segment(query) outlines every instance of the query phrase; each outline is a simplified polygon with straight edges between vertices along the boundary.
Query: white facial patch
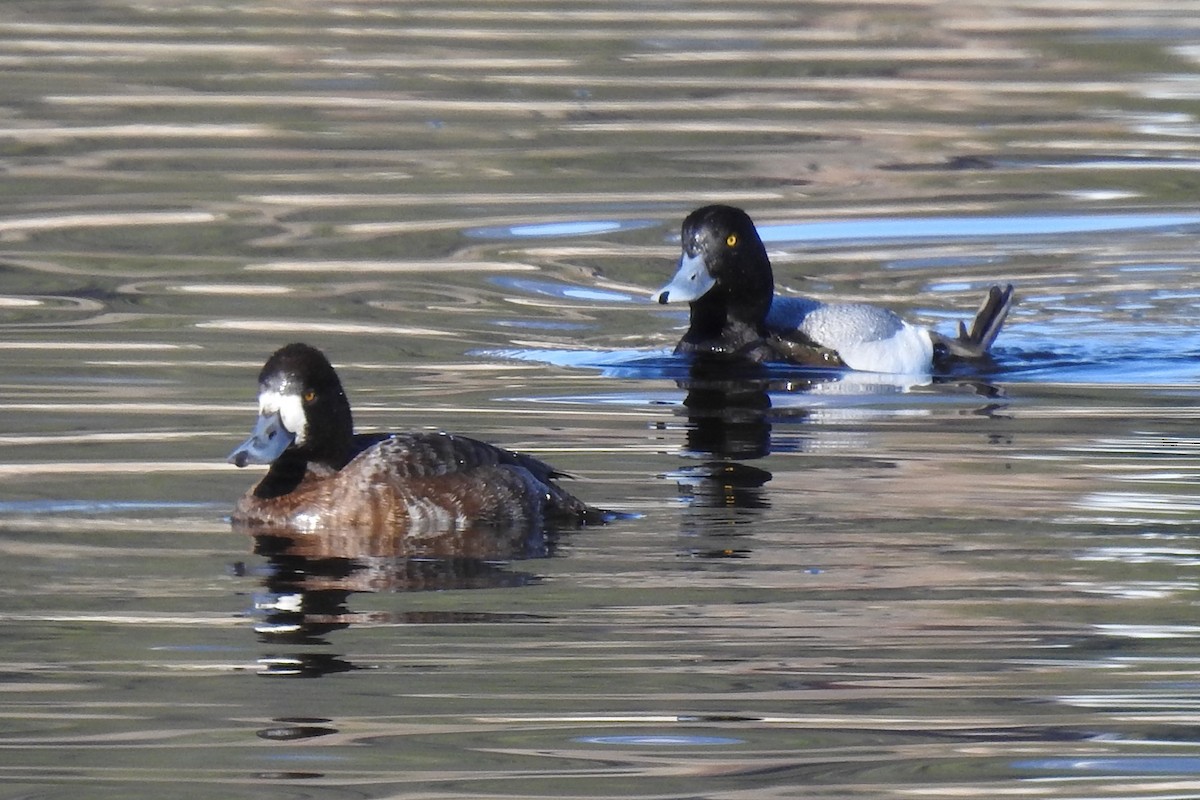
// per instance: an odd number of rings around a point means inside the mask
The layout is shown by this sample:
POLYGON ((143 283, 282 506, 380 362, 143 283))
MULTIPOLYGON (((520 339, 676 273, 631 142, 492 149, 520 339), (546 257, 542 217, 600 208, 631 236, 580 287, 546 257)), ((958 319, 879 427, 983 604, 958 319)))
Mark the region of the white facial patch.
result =
POLYGON ((307 419, 301 398, 295 394, 267 391, 260 394, 259 399, 259 413, 264 416, 279 413, 281 421, 286 430, 295 435, 294 445, 301 445, 305 444, 307 433, 307 419))

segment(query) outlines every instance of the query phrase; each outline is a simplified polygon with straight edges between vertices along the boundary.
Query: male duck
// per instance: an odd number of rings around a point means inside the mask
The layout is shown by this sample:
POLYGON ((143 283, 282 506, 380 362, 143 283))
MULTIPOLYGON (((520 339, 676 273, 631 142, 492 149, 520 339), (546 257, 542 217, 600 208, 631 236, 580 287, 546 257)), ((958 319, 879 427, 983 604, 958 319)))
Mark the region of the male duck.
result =
POLYGON ((738 356, 757 361, 784 360, 811 366, 835 366, 867 371, 925 375, 958 359, 981 360, 997 336, 1013 302, 1013 286, 991 287, 969 330, 960 322, 958 337, 949 337, 909 323, 890 310, 860 303, 826 303, 810 298, 776 296, 769 257, 750 217, 740 208, 714 204, 692 212, 682 224, 682 253, 677 272, 671 282, 653 294, 662 305, 672 301, 690 301, 690 326, 674 352, 738 356))
POLYGON ((259 416, 252 435, 231 453, 228 460, 240 467, 250 464, 271 464, 266 476, 240 499, 232 515, 233 523, 305 533, 358 530, 376 535, 407 536, 457 532, 477 526, 532 526, 544 523, 577 524, 603 521, 605 516, 555 484, 561 474, 540 460, 465 437, 442 433, 354 434, 350 405, 334 368, 318 349, 298 343, 281 347, 268 360, 259 374, 259 416))

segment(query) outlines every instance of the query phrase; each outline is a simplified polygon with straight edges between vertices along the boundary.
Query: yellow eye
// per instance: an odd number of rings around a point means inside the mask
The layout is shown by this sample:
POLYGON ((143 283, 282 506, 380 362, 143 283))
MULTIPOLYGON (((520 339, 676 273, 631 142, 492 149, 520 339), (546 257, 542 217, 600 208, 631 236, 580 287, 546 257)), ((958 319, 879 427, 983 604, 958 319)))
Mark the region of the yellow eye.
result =
POLYGON ((315 401, 316 397, 316 391, 309 389, 304 392, 302 396, 303 401, 310 404, 315 401))
POLYGON ((735 234, 729 234, 726 240, 727 246, 732 247, 736 245, 738 241, 738 236, 735 234))

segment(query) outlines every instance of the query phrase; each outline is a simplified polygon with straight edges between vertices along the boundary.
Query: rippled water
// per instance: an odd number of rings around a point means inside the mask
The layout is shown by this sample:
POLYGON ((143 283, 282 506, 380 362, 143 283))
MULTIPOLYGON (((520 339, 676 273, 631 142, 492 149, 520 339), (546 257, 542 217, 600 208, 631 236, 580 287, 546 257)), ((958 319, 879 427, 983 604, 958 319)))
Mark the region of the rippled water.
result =
POLYGON ((38 2, 8 2, 0 28, 0 410, 0 796, 7 797, 1051 797, 1179 798, 1200 795, 1197 437, 1200 25, 1191 2, 933 3, 383 3, 38 2), (252 424, 256 369, 278 344, 299 339, 323 347, 340 370, 363 429, 447 428, 534 453, 575 474, 577 494, 632 518, 569 534, 479 540, 477 550, 410 559, 315 557, 231 530, 226 514, 254 477, 223 462, 252 424), (946 330, 972 312, 990 282, 1013 281, 1020 295, 990 374, 929 384, 781 369, 731 380, 693 374, 669 353, 686 313, 647 300, 672 272, 680 219, 714 200, 745 206, 761 225, 783 291, 877 301, 946 330))

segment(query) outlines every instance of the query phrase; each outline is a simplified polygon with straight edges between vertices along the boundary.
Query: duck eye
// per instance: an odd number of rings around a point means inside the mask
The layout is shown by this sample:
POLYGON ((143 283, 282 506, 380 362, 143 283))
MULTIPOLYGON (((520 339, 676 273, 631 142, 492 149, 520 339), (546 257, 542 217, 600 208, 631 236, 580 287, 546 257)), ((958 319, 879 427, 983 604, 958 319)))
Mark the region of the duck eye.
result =
POLYGON ((303 401, 307 404, 310 404, 315 401, 317 395, 314 390, 309 389, 304 392, 302 396, 303 401))
POLYGON ((732 247, 736 245, 738 241, 738 236, 735 234, 729 234, 726 240, 727 246, 732 247))

